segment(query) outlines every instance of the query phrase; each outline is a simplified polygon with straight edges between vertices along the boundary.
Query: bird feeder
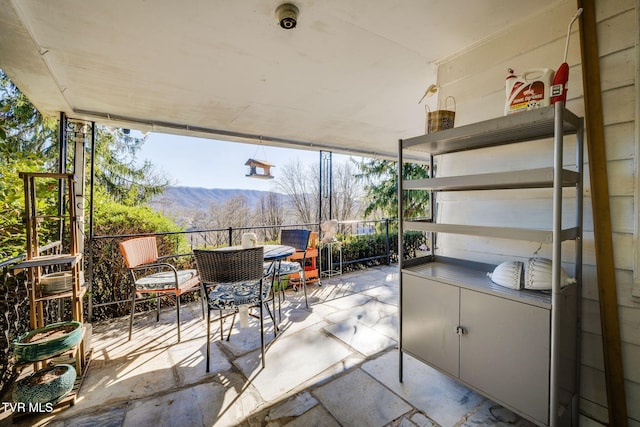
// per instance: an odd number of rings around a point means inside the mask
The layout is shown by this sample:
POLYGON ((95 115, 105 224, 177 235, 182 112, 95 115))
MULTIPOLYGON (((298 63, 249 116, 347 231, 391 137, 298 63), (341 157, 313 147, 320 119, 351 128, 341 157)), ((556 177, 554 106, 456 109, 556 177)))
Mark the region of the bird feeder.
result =
POLYGON ((252 159, 248 159, 244 166, 249 166, 247 177, 265 179, 273 179, 275 176, 271 175, 270 168, 276 166, 272 164, 261 160, 252 159))

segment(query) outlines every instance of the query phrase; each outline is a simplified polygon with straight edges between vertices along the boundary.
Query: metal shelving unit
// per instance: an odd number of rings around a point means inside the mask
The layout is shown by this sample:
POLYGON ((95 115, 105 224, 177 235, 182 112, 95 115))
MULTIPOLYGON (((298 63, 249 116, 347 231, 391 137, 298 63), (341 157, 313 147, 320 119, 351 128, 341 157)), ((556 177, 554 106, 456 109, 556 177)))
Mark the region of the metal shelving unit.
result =
POLYGON ((398 174, 402 172, 403 154, 422 155, 433 174, 436 157, 459 152, 553 138, 554 161, 551 167, 526 170, 411 180, 399 180, 398 197, 401 202, 404 190, 427 190, 431 191, 432 221, 404 220, 402 202, 399 208, 399 247, 403 248, 402 235, 404 229, 425 231, 432 234, 432 242, 436 232, 504 239, 541 242, 552 245, 552 280, 550 293, 502 288, 492 283, 484 274, 495 266, 431 255, 426 262, 400 259, 400 381, 403 376, 402 353, 410 354, 541 426, 577 425, 579 346, 580 289, 582 265, 583 121, 559 102, 554 105, 399 141, 398 174), (436 222, 434 197, 437 192, 473 191, 491 191, 535 188, 553 188, 552 228, 547 230, 506 227, 490 227, 465 224, 445 224, 436 222), (575 277, 578 283, 564 288, 560 285, 562 241, 575 241, 575 277), (574 226, 562 229, 562 188, 575 188, 576 218, 574 226), (566 135, 576 135, 576 167, 573 171, 563 168, 563 142, 566 135))

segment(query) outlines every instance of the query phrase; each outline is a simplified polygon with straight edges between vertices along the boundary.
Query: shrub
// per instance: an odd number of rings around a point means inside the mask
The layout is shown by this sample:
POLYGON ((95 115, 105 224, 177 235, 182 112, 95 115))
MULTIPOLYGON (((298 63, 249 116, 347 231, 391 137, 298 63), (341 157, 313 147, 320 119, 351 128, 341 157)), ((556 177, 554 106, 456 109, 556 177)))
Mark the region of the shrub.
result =
MULTIPOLYGON (((129 304, 131 280, 119 250, 118 243, 128 237, 109 237, 113 236, 128 236, 140 234, 168 233, 158 235, 157 239, 159 255, 181 254, 190 252, 190 248, 184 234, 171 234, 169 233, 183 231, 180 227, 167 218, 145 206, 138 206, 134 207, 122 205, 102 199, 96 203, 95 215, 96 221, 94 242, 86 251, 91 260, 93 269, 92 292, 91 298, 94 304, 116 301, 127 301, 117 304, 99 307, 93 310, 93 320, 99 320, 128 315, 130 308, 129 304)), ((149 309, 148 304, 139 304, 135 307, 141 311, 149 309)), ((188 267, 188 259, 181 259, 180 267, 188 267)))
MULTIPOLYGON (((364 235, 353 235, 343 236, 339 239, 342 243, 343 270, 348 271, 365 268, 387 262, 387 238, 386 233, 375 233, 364 235)), ((406 258, 415 258, 421 245, 428 245, 426 237, 424 233, 417 231, 408 231, 403 234, 403 248, 406 258)), ((388 262, 395 263, 398 261, 398 247, 397 230, 390 232, 388 246, 389 250, 388 257, 388 262)), ((333 258, 337 259, 338 254, 336 252, 333 258)), ((338 250, 335 246, 334 251, 338 250)))

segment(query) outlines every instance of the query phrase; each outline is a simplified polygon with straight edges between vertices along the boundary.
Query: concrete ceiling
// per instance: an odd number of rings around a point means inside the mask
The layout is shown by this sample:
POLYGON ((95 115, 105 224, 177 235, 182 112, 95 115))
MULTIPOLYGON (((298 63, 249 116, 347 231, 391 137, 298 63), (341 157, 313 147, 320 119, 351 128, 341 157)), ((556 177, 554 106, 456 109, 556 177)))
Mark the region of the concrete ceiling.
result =
POLYGON ((280 0, 0 0, 0 66, 42 113, 57 116, 61 110, 73 118, 82 118, 120 127, 256 143, 261 137, 264 144, 301 147, 395 157, 398 139, 424 132, 424 109, 417 103, 427 87, 436 81, 436 62, 495 34, 537 12, 556 1, 471 0, 293 0, 300 10, 297 28, 287 31, 278 26, 274 12, 280 0))

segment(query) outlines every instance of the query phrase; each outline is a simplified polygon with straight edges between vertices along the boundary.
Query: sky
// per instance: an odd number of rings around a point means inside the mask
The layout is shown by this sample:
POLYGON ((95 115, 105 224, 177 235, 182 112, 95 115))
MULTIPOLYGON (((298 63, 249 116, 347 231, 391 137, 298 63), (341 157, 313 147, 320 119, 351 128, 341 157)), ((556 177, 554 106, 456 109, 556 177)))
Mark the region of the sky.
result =
MULTIPOLYGON (((317 165, 319 161, 319 151, 298 150, 208 139, 157 133, 151 133, 136 156, 141 161, 147 159, 160 171, 169 177, 173 186, 231 189, 247 189, 269 191, 276 191, 275 184, 281 172, 282 166, 297 158, 302 164, 317 165), (271 172, 275 179, 259 179, 246 177, 249 168, 244 163, 250 158, 264 160, 275 165, 271 172)), ((346 160, 349 156, 333 154, 333 164, 346 160)))

